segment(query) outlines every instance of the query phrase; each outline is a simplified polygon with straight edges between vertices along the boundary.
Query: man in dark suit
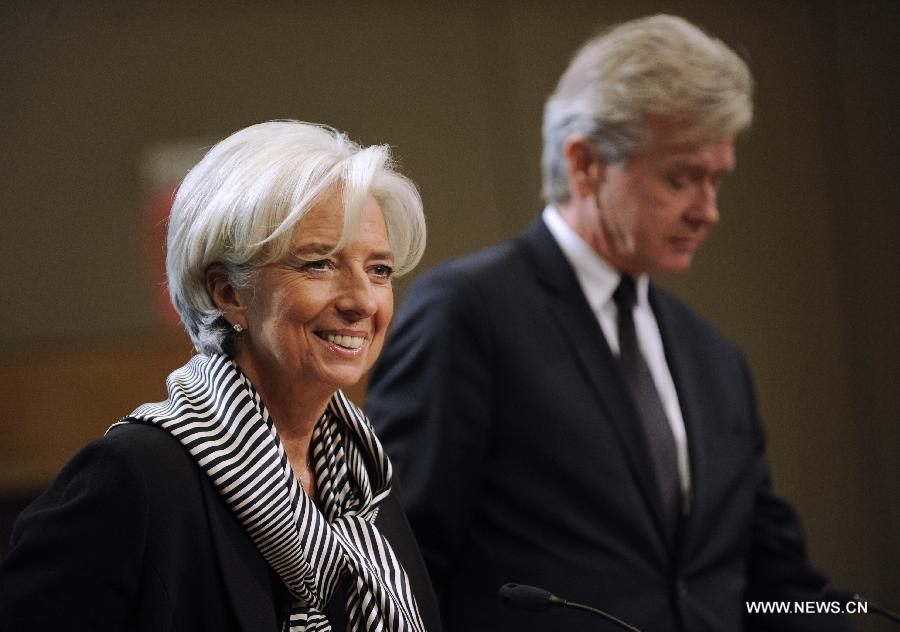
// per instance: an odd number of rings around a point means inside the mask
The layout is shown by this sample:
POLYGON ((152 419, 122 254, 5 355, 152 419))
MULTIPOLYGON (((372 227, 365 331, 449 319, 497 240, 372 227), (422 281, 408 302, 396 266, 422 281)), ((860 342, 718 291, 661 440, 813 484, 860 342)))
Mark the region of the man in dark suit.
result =
POLYGON ((718 217, 716 194, 720 180, 735 167, 734 140, 752 119, 752 78, 744 62, 723 44, 680 18, 658 16, 626 23, 590 40, 575 56, 545 109, 543 171, 547 208, 521 237, 427 272, 410 289, 370 385, 366 406, 404 485, 406 507, 438 592, 446 630, 601 630, 608 624, 583 612, 519 613, 502 608, 496 594, 504 582, 535 584, 572 601, 596 606, 646 631, 849 630, 844 617, 797 614, 750 618, 745 600, 816 600, 825 580, 806 561, 801 529, 792 510, 772 493, 749 369, 739 349, 681 302, 649 282, 648 273, 684 271, 718 217))

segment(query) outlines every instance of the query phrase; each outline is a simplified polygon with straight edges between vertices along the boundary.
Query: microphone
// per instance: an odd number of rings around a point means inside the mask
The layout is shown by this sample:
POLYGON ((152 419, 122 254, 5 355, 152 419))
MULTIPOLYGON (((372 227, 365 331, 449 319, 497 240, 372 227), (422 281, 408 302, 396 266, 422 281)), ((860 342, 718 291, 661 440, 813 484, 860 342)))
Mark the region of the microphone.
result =
POLYGON ((821 593, 823 598, 828 601, 837 601, 845 603, 852 602, 865 602, 867 609, 895 623, 900 624, 900 615, 897 614, 870 601, 861 598, 858 593, 829 584, 823 588, 821 593))
POLYGON ((515 609, 534 612, 546 611, 553 607, 568 608, 586 611, 598 615, 622 628, 631 632, 640 632, 640 630, 603 611, 581 604, 562 599, 543 589, 532 586, 513 583, 508 583, 500 587, 498 594, 502 603, 507 606, 515 609))

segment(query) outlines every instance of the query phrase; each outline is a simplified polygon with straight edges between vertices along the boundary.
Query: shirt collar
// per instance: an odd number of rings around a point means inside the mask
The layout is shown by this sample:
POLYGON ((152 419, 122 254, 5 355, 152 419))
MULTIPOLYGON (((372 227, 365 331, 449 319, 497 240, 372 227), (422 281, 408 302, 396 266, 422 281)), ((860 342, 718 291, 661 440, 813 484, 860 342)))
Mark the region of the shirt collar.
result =
MULTIPOLYGON (((582 238, 561 216, 555 206, 549 205, 542 211, 542 219, 575 272, 584 293, 591 307, 596 311, 611 301, 613 293, 618 286, 622 274, 588 245, 582 238)), ((648 292, 649 280, 648 275, 642 274, 636 280, 637 305, 645 308, 648 304, 648 292)))

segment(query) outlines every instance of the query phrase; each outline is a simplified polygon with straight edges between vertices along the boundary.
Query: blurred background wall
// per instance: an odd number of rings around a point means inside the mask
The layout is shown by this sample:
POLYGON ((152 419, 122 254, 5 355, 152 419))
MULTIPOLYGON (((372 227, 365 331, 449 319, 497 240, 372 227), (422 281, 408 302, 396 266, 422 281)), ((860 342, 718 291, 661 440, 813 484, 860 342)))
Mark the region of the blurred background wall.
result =
POLYGON ((577 46, 602 25, 659 11, 680 14, 714 33, 747 55, 758 82, 755 127, 739 144, 738 169, 722 189, 722 222, 687 276, 662 280, 745 348, 755 371, 778 490, 793 501, 805 519, 812 558, 837 581, 900 608, 900 383, 897 358, 900 259, 898 93, 900 3, 889 0, 810 0, 570 2, 545 0, 458 2, 269 2, 5 2, 0 9, 0 390, 0 492, 9 513, 46 486, 73 452, 139 403, 164 398, 163 377, 191 355, 190 345, 159 303, 162 256, 156 185, 198 159, 211 143, 246 125, 280 117, 332 124, 363 144, 390 143, 423 194, 430 231, 428 252, 420 269, 519 233, 540 210, 539 169, 541 106, 577 46))

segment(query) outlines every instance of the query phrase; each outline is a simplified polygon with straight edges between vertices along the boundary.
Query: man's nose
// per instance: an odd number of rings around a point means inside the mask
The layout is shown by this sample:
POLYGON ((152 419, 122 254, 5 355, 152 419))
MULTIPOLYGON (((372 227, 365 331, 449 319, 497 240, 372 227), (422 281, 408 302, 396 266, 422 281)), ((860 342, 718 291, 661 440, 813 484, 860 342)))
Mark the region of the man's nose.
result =
POLYGON ((698 195, 691 217, 694 221, 703 222, 712 225, 716 224, 719 220, 718 201, 717 196, 718 192, 717 187, 712 181, 705 181, 699 186, 698 195))

